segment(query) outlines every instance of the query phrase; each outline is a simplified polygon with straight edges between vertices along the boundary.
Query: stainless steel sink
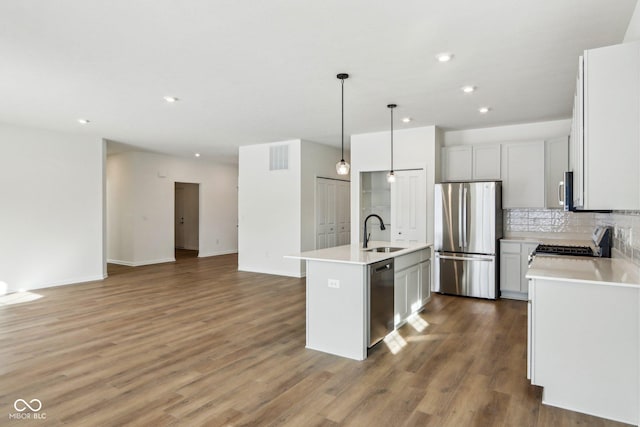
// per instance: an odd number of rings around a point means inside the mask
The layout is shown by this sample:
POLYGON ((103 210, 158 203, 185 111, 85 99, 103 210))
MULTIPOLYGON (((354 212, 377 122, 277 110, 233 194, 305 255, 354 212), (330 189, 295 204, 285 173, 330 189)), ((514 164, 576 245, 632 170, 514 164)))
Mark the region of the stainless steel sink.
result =
POLYGON ((406 248, 394 247, 377 247, 375 248, 367 249, 367 251, 372 252, 384 253, 388 253, 395 252, 406 248))

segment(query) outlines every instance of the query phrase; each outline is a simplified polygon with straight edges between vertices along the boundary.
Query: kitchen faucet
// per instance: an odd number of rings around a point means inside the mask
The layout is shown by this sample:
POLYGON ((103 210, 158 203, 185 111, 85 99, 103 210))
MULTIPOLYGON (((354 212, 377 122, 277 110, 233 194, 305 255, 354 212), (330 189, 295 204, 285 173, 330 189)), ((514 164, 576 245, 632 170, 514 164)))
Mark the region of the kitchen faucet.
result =
POLYGON ((380 230, 385 230, 384 222, 380 216, 376 214, 371 214, 366 217, 366 218, 364 222, 364 231, 363 244, 363 248, 367 248, 367 245, 369 240, 369 236, 367 233, 367 222, 371 217, 375 217, 379 220, 380 224, 380 230))

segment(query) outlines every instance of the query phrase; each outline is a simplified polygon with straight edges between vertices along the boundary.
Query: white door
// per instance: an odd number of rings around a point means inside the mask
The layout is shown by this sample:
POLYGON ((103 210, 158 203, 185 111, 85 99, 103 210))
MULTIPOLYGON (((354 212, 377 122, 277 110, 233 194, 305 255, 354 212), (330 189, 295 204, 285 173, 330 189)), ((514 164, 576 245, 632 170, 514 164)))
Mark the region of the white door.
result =
POLYGON ((425 172, 422 168, 418 170, 396 171, 396 182, 391 185, 391 242, 426 242, 426 214, 427 210, 426 195, 426 181, 425 172))
POLYGON ((337 217, 338 241, 338 245, 346 245, 350 243, 350 182, 339 181, 337 188, 337 200, 336 204, 338 213, 337 217))
POLYGON ((350 243, 350 208, 349 204, 350 196, 350 182, 321 178, 317 178, 316 185, 316 249, 321 249, 350 243))

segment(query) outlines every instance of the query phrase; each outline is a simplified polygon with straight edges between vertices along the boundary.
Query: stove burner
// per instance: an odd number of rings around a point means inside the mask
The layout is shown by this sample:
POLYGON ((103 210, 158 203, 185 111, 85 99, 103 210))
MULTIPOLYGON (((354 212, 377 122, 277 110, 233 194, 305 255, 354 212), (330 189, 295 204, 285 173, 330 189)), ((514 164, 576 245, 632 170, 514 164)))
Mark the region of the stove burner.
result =
POLYGON ((539 254, 569 255, 570 256, 588 256, 593 257, 595 255, 591 247, 587 246, 573 246, 551 245, 547 245, 541 244, 536 248, 535 252, 539 254))

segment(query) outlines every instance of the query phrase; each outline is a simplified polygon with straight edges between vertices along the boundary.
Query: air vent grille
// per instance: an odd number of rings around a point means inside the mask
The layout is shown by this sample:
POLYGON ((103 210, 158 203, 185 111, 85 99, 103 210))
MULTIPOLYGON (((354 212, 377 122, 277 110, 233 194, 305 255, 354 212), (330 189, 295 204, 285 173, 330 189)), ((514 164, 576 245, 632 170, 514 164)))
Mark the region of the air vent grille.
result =
POLYGON ((288 170, 288 163, 289 145, 274 145, 270 147, 269 166, 269 171, 280 170, 288 170))

